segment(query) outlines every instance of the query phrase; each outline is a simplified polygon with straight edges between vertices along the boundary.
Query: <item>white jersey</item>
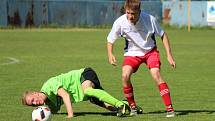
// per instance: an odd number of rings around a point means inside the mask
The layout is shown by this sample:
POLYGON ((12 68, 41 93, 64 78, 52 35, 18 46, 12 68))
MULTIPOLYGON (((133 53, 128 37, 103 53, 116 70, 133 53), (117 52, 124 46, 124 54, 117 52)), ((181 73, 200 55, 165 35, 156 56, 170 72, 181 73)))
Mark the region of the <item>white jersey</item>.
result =
POLYGON ((126 44, 124 56, 144 56, 144 55, 155 47, 156 47, 156 43, 155 36, 163 36, 164 32, 164 31, 157 22, 155 18, 151 15, 141 12, 139 19, 135 25, 134 24, 129 22, 125 14, 121 16, 115 21, 111 30, 107 38, 108 42, 110 43, 114 43, 117 38, 122 36, 123 37, 125 38, 126 44))

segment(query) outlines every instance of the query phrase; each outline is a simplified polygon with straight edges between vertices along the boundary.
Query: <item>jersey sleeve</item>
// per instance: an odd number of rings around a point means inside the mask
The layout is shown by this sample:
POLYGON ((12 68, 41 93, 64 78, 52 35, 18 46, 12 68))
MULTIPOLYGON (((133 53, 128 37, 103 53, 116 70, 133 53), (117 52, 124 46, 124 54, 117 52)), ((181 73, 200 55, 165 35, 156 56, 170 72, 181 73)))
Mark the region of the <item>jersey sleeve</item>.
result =
POLYGON ((120 37, 121 32, 119 31, 121 30, 120 27, 119 21, 115 21, 109 34, 108 33, 107 41, 110 43, 114 43, 117 38, 120 37))
POLYGON ((161 37, 162 35, 163 37, 164 31, 159 24, 155 17, 152 17, 152 22, 154 30, 156 35, 161 37))
POLYGON ((56 78, 52 78, 50 79, 46 82, 44 84, 41 89, 41 92, 45 93, 48 97, 53 95, 57 95, 57 92, 60 87, 62 87, 62 82, 56 78))

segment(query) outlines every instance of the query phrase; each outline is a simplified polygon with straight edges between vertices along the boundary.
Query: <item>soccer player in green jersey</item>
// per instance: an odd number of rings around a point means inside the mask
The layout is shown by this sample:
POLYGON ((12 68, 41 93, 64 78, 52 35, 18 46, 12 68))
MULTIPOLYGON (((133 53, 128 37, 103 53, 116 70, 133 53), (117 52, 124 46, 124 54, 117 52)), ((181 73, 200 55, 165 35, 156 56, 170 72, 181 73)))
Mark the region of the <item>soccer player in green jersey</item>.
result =
POLYGON ((107 109, 111 111, 117 111, 117 116, 124 116, 130 112, 129 106, 121 101, 115 98, 105 91, 104 90, 101 86, 99 80, 95 71, 91 68, 84 68, 77 70, 73 70, 67 73, 62 74, 51 78, 44 83, 40 91, 39 92, 33 91, 26 91, 23 95, 22 99, 22 103, 25 105, 32 106, 46 105, 50 108, 52 113, 56 113, 59 111, 62 104, 65 104, 67 112, 67 117, 69 118, 73 117, 73 112, 72 104, 75 103, 89 100, 90 102, 99 106, 107 109))

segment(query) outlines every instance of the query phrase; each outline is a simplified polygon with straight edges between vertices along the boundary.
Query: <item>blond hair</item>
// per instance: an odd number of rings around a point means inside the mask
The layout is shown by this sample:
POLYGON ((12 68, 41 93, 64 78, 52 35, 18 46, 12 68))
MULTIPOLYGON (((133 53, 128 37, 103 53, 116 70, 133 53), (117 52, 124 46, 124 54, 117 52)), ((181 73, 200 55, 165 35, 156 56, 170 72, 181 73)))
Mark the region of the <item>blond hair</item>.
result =
POLYGON ((141 7, 141 1, 139 0, 126 0, 124 6, 124 10, 129 9, 133 10, 134 11, 140 11, 141 7))
POLYGON ((23 105, 27 105, 26 99, 28 95, 33 94, 35 92, 33 91, 25 91, 22 96, 22 103, 23 105))

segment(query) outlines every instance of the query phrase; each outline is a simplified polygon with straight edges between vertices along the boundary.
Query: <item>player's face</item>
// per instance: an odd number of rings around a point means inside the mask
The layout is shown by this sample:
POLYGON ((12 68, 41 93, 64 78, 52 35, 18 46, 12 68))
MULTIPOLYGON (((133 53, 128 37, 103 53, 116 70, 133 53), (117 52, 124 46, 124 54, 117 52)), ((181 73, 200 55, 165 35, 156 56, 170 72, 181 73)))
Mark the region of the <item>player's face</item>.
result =
POLYGON ((36 106, 43 105, 44 104, 44 100, 43 99, 39 94, 40 93, 35 93, 37 92, 30 94, 26 97, 26 101, 27 105, 32 106, 36 106))
POLYGON ((139 10, 135 10, 135 11, 130 9, 126 9, 126 12, 125 10, 127 17, 128 21, 132 23, 136 24, 136 22, 137 22, 139 18, 140 12, 139 10))

